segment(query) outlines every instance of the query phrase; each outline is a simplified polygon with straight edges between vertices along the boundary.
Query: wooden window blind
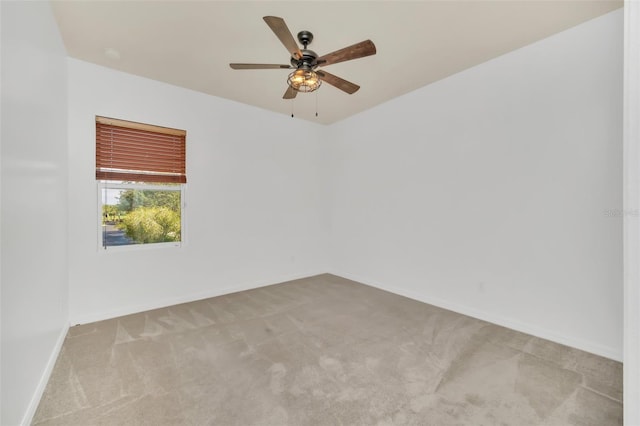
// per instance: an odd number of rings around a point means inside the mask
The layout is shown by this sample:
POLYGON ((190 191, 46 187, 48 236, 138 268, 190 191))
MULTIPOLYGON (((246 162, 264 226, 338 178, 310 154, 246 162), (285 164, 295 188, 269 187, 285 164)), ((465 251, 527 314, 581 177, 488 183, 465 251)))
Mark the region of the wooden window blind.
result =
POLYGON ((181 130, 109 118, 96 116, 96 180, 117 180, 143 182, 168 183, 186 183, 186 131, 181 130))

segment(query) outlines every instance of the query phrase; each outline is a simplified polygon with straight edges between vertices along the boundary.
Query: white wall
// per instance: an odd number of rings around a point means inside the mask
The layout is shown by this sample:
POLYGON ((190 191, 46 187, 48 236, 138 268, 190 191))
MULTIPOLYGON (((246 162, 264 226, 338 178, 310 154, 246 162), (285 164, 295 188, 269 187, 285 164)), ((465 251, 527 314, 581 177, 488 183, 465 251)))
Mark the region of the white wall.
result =
POLYGON ((622 352, 622 188, 622 9, 460 73, 332 126, 332 159, 328 175, 332 177, 331 250, 333 272, 435 304, 620 360, 622 352))
POLYGON ((67 221, 67 118, 66 53, 48 2, 1 2, 2 68, 1 122, 1 146, 1 363, 2 411, 0 423, 6 426, 29 422, 45 385, 68 326, 67 221))
POLYGON ((640 419, 640 347, 640 217, 637 212, 640 211, 640 2, 626 0, 624 13, 625 27, 624 136, 624 203, 626 213, 624 217, 624 261, 625 279, 624 298, 625 302, 624 343, 624 425, 640 425, 640 419))
POLYGON ((323 176, 321 126, 158 82, 69 59, 69 188, 70 315, 72 324, 81 323, 315 274, 326 271, 327 220, 325 215, 326 195, 323 176), (186 246, 180 249, 160 249, 105 253, 97 248, 97 214, 95 170, 95 115, 99 115, 177 128, 187 130, 187 173, 186 246))

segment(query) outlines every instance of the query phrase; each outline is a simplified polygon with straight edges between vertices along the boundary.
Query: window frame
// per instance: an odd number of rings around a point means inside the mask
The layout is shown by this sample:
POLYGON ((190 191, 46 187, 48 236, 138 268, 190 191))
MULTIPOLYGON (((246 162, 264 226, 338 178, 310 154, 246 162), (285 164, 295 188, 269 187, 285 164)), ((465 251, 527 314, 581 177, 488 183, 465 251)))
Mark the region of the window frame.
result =
POLYGON ((97 190, 98 244, 99 251, 121 251, 162 248, 166 247, 179 248, 186 244, 186 134, 185 130, 119 119, 95 115, 95 157, 97 190), (165 191, 180 191, 180 242, 137 243, 106 246, 104 241, 103 208, 107 201, 104 193, 109 189, 165 191))
POLYGON ((180 249, 186 245, 186 204, 185 200, 186 192, 186 184, 162 185, 151 183, 138 182, 132 183, 126 183, 102 180, 98 180, 96 189, 97 197, 97 231, 98 235, 97 242, 97 247, 99 252, 114 252, 156 249, 163 248, 169 248, 180 249), (143 243, 139 243, 123 245, 105 246, 103 238, 104 231, 103 226, 103 189, 121 189, 144 190, 180 191, 180 228, 181 240, 177 242, 143 243))

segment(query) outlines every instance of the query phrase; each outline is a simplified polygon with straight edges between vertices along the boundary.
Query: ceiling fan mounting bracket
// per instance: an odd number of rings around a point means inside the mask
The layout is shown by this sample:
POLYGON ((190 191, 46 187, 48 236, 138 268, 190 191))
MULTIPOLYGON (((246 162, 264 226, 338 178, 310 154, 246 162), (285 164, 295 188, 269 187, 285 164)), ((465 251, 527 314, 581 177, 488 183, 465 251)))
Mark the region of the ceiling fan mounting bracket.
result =
POLYGON ((301 31, 297 34, 297 37, 299 41, 304 47, 306 50, 307 45, 311 44, 311 43, 313 39, 313 35, 310 31, 305 30, 301 31))

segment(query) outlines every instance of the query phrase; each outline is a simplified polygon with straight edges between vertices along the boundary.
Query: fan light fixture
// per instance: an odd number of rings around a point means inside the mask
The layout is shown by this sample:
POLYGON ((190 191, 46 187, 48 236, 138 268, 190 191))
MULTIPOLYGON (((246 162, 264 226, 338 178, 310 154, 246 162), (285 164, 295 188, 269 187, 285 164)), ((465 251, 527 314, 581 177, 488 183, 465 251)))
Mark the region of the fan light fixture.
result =
POLYGON ((316 72, 312 70, 300 68, 293 72, 288 76, 287 82, 291 88, 299 92, 312 92, 318 89, 321 85, 321 81, 316 72))

